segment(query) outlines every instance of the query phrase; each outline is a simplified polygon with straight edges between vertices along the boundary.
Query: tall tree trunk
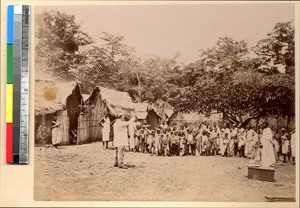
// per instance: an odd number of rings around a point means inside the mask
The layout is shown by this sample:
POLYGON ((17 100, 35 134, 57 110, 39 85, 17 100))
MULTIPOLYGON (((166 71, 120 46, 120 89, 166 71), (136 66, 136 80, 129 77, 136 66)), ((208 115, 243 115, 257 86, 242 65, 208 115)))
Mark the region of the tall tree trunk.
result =
POLYGON ((242 123, 242 127, 244 128, 248 127, 246 126, 249 125, 249 123, 250 123, 252 119, 255 119, 253 118, 249 118, 245 119, 245 120, 240 123, 242 123))
POLYGON ((289 130, 290 122, 291 118, 289 114, 287 117, 286 131, 287 132, 291 132, 289 130))
POLYGON ((279 116, 276 116, 276 124, 277 122, 276 132, 280 131, 279 130, 279 116))
POLYGON ((257 133, 259 125, 260 118, 258 116, 256 119, 256 126, 255 127, 257 133))
POLYGON ((138 98, 137 100, 140 104, 141 100, 141 85, 140 78, 138 72, 136 72, 136 76, 138 81, 138 98))

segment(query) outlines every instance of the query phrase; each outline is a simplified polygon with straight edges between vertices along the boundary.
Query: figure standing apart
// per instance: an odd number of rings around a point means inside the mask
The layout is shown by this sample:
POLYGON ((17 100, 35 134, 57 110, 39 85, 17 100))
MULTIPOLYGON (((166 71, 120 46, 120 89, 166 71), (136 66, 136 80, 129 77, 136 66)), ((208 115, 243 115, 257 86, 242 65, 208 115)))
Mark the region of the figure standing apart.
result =
POLYGON ((137 123, 138 122, 134 122, 130 124, 128 128, 129 138, 129 150, 131 151, 135 151, 135 134, 137 123))
POLYGON ((273 138, 271 129, 268 127, 269 123, 265 121, 263 124, 263 130, 261 138, 262 151, 261 154, 261 165, 264 167, 269 167, 276 162, 275 157, 273 143, 273 138))
POLYGON ((107 113, 104 117, 104 118, 101 119, 98 124, 102 127, 102 137, 103 145, 103 149, 108 149, 108 143, 110 135, 110 119, 107 113))
POLYGON ((127 169, 127 166, 124 166, 123 162, 125 153, 125 150, 128 145, 128 134, 127 129, 128 131, 128 126, 132 123, 136 121, 136 117, 134 115, 130 120, 129 117, 131 116, 127 115, 120 114, 113 125, 114 133, 114 140, 115 154, 115 158, 114 167, 118 167, 120 168, 127 169))
POLYGON ((51 125, 52 133, 52 141, 53 147, 58 148, 58 146, 61 140, 61 136, 60 125, 62 125, 58 122, 57 117, 58 116, 53 116, 52 127, 51 125))

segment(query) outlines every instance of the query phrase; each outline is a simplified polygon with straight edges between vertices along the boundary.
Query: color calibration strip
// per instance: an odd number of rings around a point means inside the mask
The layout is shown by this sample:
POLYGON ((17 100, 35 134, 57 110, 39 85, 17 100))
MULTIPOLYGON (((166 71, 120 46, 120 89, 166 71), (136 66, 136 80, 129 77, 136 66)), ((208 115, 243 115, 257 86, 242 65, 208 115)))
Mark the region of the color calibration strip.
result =
POLYGON ((29 123, 28 125, 29 107, 29 37, 30 9, 28 5, 8 5, 7 24, 7 75, 6 98, 6 163, 23 164, 28 164, 28 131, 29 123))

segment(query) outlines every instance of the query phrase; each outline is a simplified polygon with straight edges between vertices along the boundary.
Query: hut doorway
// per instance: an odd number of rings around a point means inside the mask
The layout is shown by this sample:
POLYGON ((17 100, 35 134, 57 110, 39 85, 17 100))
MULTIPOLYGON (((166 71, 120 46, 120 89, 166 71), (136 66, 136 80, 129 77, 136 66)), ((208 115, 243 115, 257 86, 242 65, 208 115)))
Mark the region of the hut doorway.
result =
MULTIPOLYGON (((81 109, 80 104, 81 106, 81 101, 78 96, 77 97, 75 93, 73 93, 68 97, 67 98, 66 103, 67 115, 69 119, 69 129, 68 133, 69 135, 73 135, 72 131, 73 132, 78 132, 78 118, 80 114, 81 109)), ((69 144, 74 144, 74 140, 73 136, 69 136, 69 144)))

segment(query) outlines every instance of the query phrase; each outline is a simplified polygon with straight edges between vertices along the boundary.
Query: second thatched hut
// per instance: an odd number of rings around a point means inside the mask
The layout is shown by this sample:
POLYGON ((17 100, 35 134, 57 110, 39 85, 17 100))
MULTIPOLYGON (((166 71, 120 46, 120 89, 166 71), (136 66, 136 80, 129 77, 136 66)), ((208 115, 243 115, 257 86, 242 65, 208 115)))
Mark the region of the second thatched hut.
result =
MULTIPOLYGON (((108 113, 110 120, 113 121, 119 113, 134 113, 135 109, 131 98, 127 92, 123 92, 105 88, 100 86, 96 86, 93 90, 89 98, 85 101, 85 105, 82 113, 79 118, 78 125, 78 140, 77 138, 78 143, 84 143, 98 141, 102 141, 102 132, 98 122, 108 113)), ((110 137, 111 141, 113 137, 113 130, 111 125, 110 137)))

